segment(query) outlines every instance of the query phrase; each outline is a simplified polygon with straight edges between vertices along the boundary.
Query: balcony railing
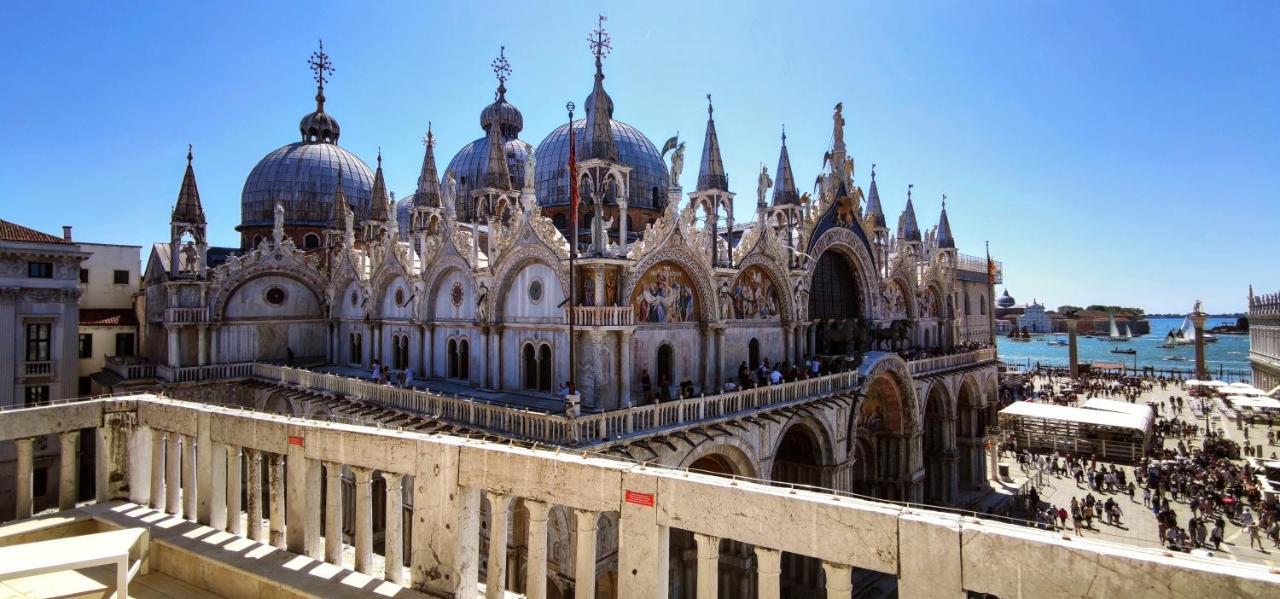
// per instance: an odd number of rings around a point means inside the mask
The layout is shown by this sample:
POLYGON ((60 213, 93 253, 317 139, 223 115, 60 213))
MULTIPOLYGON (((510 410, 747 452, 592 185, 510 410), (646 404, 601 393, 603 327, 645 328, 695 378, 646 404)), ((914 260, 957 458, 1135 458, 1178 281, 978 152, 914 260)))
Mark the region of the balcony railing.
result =
POLYGON ((635 325, 634 310, 630 306, 606 307, 598 307, 574 306, 575 324, 579 326, 604 327, 618 327, 631 326, 635 325))
POLYGON ((26 361, 21 363, 20 373, 25 377, 45 377, 53 375, 55 371, 55 361, 26 361))
POLYGON ((940 372, 977 365, 985 362, 994 361, 996 357, 996 348, 987 348, 978 350, 950 355, 912 360, 908 361, 909 370, 912 376, 923 376, 940 372))
POLYGON ((203 323, 208 321, 208 308, 167 308, 165 311, 165 322, 172 324, 182 324, 203 323))
MULTIPOLYGON (((670 557, 699 572, 699 596, 717 597, 719 546, 723 539, 741 543, 757 566, 735 571, 762 598, 777 599, 787 582, 781 566, 784 552, 813 559, 824 575, 810 578, 812 589, 832 599, 850 599, 853 581, 869 569, 893 579, 902 597, 1019 596, 1088 596, 1081 580, 1111 596, 1187 599, 1215 596, 1264 597, 1278 595, 1280 573, 1268 566, 1170 552, 926 508, 867 500, 840 490, 779 486, 742 478, 721 477, 577 452, 556 452, 412 431, 392 433, 369 427, 279 416, 141 395, 5 411, 0 441, 16 445, 14 501, 18 519, 33 515, 34 443, 52 434, 70 452, 86 428, 101 450, 83 455, 95 477, 95 502, 78 505, 80 467, 56 477, 60 507, 118 527, 142 527, 166 546, 150 566, 183 582, 230 597, 248 594, 236 578, 257 579, 277 577, 283 594, 350 595, 349 556, 362 573, 388 582, 360 583, 390 597, 404 584, 432 596, 504 596, 509 580, 521 575, 529 595, 543 596, 548 574, 560 574, 567 559, 549 561, 547 520, 533 519, 511 539, 506 510, 492 513, 496 524, 480 529, 482 505, 523 505, 537 515, 557 507, 593 525, 607 511, 620 533, 568 545, 581 587, 593 589, 599 554, 617 556, 604 570, 623 597, 666 597, 670 557), (528 568, 502 576, 511 543, 527 547, 528 568), (679 554, 668 544, 672 527, 690 532, 699 551, 679 554), (304 555, 328 569, 323 577, 295 575, 304 555), (375 473, 387 482, 385 499, 370 491, 375 473), (486 588, 477 567, 479 554, 490 564, 486 588), (383 559, 374 561, 375 532, 382 532, 383 559), (190 539, 219 537, 216 552, 190 539), (251 558, 273 552, 271 560, 251 558)), ((571 532, 556 526, 553 542, 568 544, 571 532)))
POLYGON ((105 363, 105 369, 126 381, 155 378, 156 372, 156 365, 148 362, 137 356, 107 356, 105 363))

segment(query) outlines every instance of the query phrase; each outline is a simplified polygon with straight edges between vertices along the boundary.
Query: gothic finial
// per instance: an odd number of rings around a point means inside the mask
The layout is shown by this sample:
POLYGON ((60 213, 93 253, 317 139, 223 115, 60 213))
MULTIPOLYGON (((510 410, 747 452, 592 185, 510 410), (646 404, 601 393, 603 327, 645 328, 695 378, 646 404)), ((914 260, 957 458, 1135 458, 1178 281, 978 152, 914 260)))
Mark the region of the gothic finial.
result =
POLYGON ((875 176, 876 163, 872 163, 871 170, 871 177, 874 182, 875 176))
POLYGON ((595 57, 597 68, 601 66, 603 58, 607 57, 612 48, 611 45, 611 37, 603 26, 608 17, 599 14, 598 19, 598 26, 588 38, 590 48, 595 57))
POLYGON ((710 93, 706 94, 706 98, 708 102, 708 111, 709 117, 712 115, 713 111, 712 98, 710 93))
POLYGON ((377 151, 377 163, 380 168, 382 161, 381 147, 379 146, 378 146, 377 151))
POLYGON ((512 71, 509 62, 505 57, 505 44, 500 49, 499 57, 494 60, 491 65, 494 73, 499 83, 496 94, 497 101, 505 99, 505 83, 512 71))
POLYGON ((425 147, 431 147, 435 145, 435 143, 432 131, 432 124, 429 120, 429 125, 428 130, 422 139, 422 142, 425 147))
POLYGON ((188 149, 187 158, 189 166, 192 163, 193 159, 193 148, 192 144, 188 144, 188 149))
POLYGON ((946 206, 946 202, 947 196, 944 192, 944 194, 942 194, 942 209, 945 210, 946 206))
POLYGON ((914 184, 909 184, 908 187, 908 202, 912 201, 911 200, 912 190, 914 186, 914 184))
POLYGON ((325 83, 328 81, 328 76, 333 74, 334 70, 333 65, 323 47, 323 40, 319 40, 319 50, 313 53, 308 61, 309 67, 315 73, 314 78, 317 83, 317 104, 322 108, 324 100, 323 92, 325 83))
POLYGON ((782 144, 785 145, 786 141, 785 124, 782 125, 782 129, 781 136, 782 144))

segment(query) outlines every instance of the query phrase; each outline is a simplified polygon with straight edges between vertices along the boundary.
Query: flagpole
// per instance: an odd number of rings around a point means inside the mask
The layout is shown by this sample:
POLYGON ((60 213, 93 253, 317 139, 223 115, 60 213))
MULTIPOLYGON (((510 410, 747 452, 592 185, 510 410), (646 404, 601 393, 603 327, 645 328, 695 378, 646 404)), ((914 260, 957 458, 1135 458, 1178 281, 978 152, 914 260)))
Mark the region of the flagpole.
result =
POLYGON ((995 266, 990 254, 989 241, 985 241, 987 262, 988 278, 988 285, 989 289, 988 296, 989 301, 987 307, 990 343, 993 348, 996 344, 996 340, 994 326, 994 317, 995 299, 994 295, 995 273, 995 266))
POLYGON ((574 102, 570 101, 566 105, 568 116, 569 151, 568 170, 570 194, 570 204, 569 213, 571 224, 572 235, 570 239, 569 270, 569 344, 569 384, 571 393, 576 391, 575 370, 577 364, 575 342, 576 338, 575 325, 576 318, 575 311, 575 301, 576 291, 574 276, 579 231, 578 226, 578 213, 577 208, 579 197, 577 175, 575 133, 573 127, 574 102))

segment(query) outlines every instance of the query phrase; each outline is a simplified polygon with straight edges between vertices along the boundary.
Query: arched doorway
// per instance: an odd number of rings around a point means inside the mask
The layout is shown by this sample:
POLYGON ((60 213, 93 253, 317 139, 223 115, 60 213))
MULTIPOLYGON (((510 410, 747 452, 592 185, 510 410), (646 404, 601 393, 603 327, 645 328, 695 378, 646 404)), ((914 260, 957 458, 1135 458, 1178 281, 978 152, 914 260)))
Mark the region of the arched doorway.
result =
POLYGON ((538 366, 536 352, 532 344, 526 343, 522 349, 522 388, 526 390, 538 390, 538 366))
POLYGON ((458 368, 459 370, 457 378, 470 381, 469 355, 469 343, 467 339, 463 339, 458 341, 458 368))
POLYGON ((553 366, 550 346, 546 344, 542 344, 538 351, 538 362, 539 374, 538 379, 539 383, 538 387, 540 391, 547 392, 551 392, 554 386, 553 375, 553 366))
POLYGON ((658 347, 656 361, 657 379, 660 386, 664 385, 668 386, 672 384, 674 357, 671 345, 664 343, 658 347))
POLYGON ((447 355, 448 365, 447 369, 449 378, 460 378, 459 373, 459 365, 458 344, 456 339, 449 339, 447 345, 447 355))
POLYGON ((909 500, 911 495, 910 446, 911 441, 905 408, 908 396, 904 386, 893 374, 883 373, 874 376, 866 386, 866 393, 854 417, 852 438, 862 443, 858 448, 863 454, 858 458, 869 462, 865 467, 855 468, 853 484, 855 492, 882 499, 897 500, 909 500), (868 474, 871 478, 859 478, 868 474))
POLYGON ((753 338, 749 341, 748 348, 749 358, 748 363, 748 367, 753 369, 756 368, 760 365, 760 344, 757 338, 753 338))
MULTIPOLYGON (((784 433, 774 453, 769 479, 778 483, 786 483, 819 487, 826 486, 823 453, 815 432, 807 425, 798 423, 790 426, 784 433)), ((780 580, 782 597, 822 597, 824 592, 821 560, 783 551, 781 558, 781 569, 780 580)))
POLYGON ((986 420, 977 383, 971 378, 965 378, 961 385, 957 400, 955 427, 955 434, 958 457, 958 483, 962 489, 970 490, 979 488, 984 484, 986 477, 985 462, 983 458, 986 429, 986 420))
POLYGON ((951 424, 948 420, 946 391, 941 384, 935 384, 930 389, 925 409, 923 448, 926 469, 925 496, 927 502, 938 505, 947 505, 954 501, 954 493, 952 484, 952 470, 955 464, 955 452, 948 440, 951 430, 951 424))
POLYGON ((809 315, 812 320, 819 323, 814 338, 814 352, 820 355, 844 354, 845 344, 829 337, 833 332, 842 330, 850 319, 858 318, 862 315, 863 300, 856 270, 847 257, 839 252, 829 250, 822 253, 815 266, 809 294, 809 315))

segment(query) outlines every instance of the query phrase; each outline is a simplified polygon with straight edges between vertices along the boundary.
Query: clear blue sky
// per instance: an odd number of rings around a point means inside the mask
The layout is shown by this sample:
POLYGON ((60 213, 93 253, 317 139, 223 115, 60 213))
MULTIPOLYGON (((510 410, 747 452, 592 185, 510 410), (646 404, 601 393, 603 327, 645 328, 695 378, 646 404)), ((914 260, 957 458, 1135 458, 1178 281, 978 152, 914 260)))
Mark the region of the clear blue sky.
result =
POLYGON ((427 121, 434 122, 442 168, 454 151, 481 134, 477 116, 494 92, 489 64, 504 43, 514 70, 508 96, 525 114, 524 139, 535 145, 562 120, 567 99, 580 105, 590 89, 592 68, 585 37, 605 12, 615 48, 605 67, 618 118, 636 125, 658 144, 677 131, 690 143, 684 185, 692 189, 705 125, 705 93, 712 92, 730 186, 739 193, 739 219, 751 214, 758 164, 776 165, 779 127, 785 122, 797 182, 810 187, 830 139, 830 108, 844 100, 848 142, 864 187, 873 161, 890 221, 895 222, 911 182, 922 226, 936 224, 940 195, 947 192, 951 224, 962 251, 981 256, 985 239, 1005 265, 1007 287, 1021 301, 1139 305, 1151 311, 1185 311, 1200 296, 1210 311, 1241 311, 1249 282, 1266 292, 1280 289, 1275 237, 1280 230, 1280 3, 1068 2, 847 2, 807 5, 771 2, 422 3, 160 3, 143 6, 16 3, 0 21, 1 217, 53 233, 69 223, 79 240, 143 245, 167 238, 168 212, 179 188, 187 142, 195 145, 197 174, 214 244, 234 245, 242 181, 264 153, 298 138, 297 122, 312 109, 314 89, 305 62, 321 36, 336 65, 326 108, 342 122, 342 144, 371 163, 381 145, 390 188, 402 194, 414 188, 427 121))

